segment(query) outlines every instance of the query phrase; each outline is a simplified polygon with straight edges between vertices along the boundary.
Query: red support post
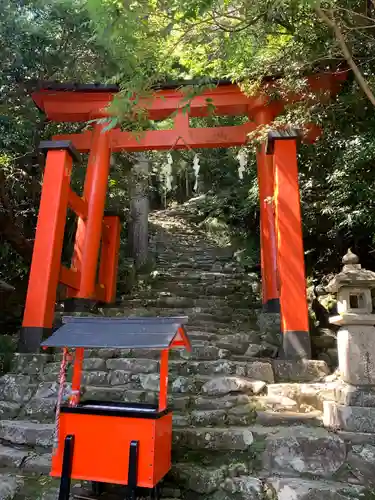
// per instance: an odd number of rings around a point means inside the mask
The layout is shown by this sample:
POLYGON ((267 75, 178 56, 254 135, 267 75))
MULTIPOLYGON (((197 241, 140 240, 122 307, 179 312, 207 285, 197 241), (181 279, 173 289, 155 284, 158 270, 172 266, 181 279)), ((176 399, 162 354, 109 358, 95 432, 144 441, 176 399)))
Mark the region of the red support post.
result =
POLYGON ((105 230, 103 232, 100 263, 99 274, 99 284, 104 285, 105 295, 105 302, 110 303, 115 302, 116 296, 116 289, 120 238, 121 222, 119 216, 105 216, 103 222, 105 230))
POLYGON ((72 392, 69 403, 70 406, 77 406, 80 400, 81 382, 83 365, 84 357, 84 348, 76 348, 75 353, 73 372, 72 383, 72 392))
POLYGON ((311 358, 311 346, 309 332, 308 312, 306 286, 300 201, 298 178, 297 153, 296 141, 298 134, 294 131, 287 136, 271 132, 268 145, 273 153, 273 157, 275 173, 275 189, 274 193, 275 205, 275 220, 277 240, 277 250, 278 272, 280 284, 280 296, 281 318, 283 337, 283 357, 288 359, 311 358))
POLYGON ((24 352, 38 352, 43 335, 51 330, 53 324, 57 285, 59 280, 61 258, 70 186, 70 179, 72 168, 72 158, 77 154, 69 142, 61 142, 47 141, 41 144, 41 148, 48 151, 47 155, 41 199, 31 267, 19 349, 24 352))
POLYGON ((109 140, 109 135, 108 131, 103 131, 105 125, 96 125, 94 130, 84 189, 84 198, 87 203, 87 220, 79 219, 77 230, 73 262, 73 266, 81 272, 80 290, 74 294, 77 298, 87 299, 95 298, 96 280, 97 267, 102 229, 104 211, 107 188, 111 154, 109 140))
POLYGON ((166 409, 168 404, 168 365, 169 353, 168 349, 163 349, 161 353, 160 372, 160 386, 159 399, 159 403, 158 408, 160 412, 166 409))
MULTIPOLYGON (((277 263, 275 243, 275 232, 274 209, 273 199, 274 179, 274 169, 272 157, 267 155, 265 145, 262 145, 257 154, 258 178, 260 209, 260 229, 261 251, 262 289, 262 299, 264 311, 269 312, 276 313, 280 312, 279 294, 277 272, 277 263)), ((255 116, 256 121, 258 125, 265 125, 273 120, 273 115, 270 109, 266 107, 260 109, 255 116)))

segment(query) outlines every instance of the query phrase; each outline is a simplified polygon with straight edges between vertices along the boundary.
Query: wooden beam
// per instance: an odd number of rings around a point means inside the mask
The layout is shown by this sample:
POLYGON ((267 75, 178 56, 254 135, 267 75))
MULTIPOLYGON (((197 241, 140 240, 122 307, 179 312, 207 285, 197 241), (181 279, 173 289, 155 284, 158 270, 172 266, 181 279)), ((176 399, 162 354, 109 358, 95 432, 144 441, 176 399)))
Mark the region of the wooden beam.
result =
MULTIPOLYGON (((245 116, 269 105, 267 90, 278 89, 278 83, 276 79, 273 83, 267 83, 258 95, 250 96, 244 94, 238 85, 234 84, 223 85, 210 89, 190 98, 179 89, 161 90, 153 92, 149 97, 140 98, 135 109, 145 110, 151 120, 162 120, 168 117, 175 111, 183 108, 189 103, 189 116, 194 117, 203 117, 208 115, 212 105, 216 115, 238 116, 243 115, 245 116)), ((49 120, 61 122, 80 122, 98 118, 108 116, 107 108, 112 102, 117 92, 56 90, 40 90, 33 93, 32 97, 37 106, 44 111, 49 120)), ((310 91, 316 93, 324 91, 328 97, 338 91, 342 82, 348 77, 344 71, 340 73, 324 73, 307 77, 308 86, 310 91)), ((291 93, 284 98, 284 103, 307 98, 304 92, 299 95, 291 93)))
POLYGON ((80 272, 68 268, 62 265, 60 269, 59 280, 59 282, 75 290, 79 290, 81 276, 80 272))
MULTIPOLYGON (((110 136, 110 146, 112 152, 119 152, 123 150, 133 152, 137 152, 147 150, 168 150, 173 149, 224 148, 236 146, 241 146, 246 143, 248 134, 255 130, 255 125, 251 122, 241 125, 235 126, 208 128, 188 128, 182 136, 180 130, 161 130, 145 131, 138 135, 130 132, 122 132, 118 129, 112 129, 110 136)), ((60 135, 54 136, 54 140, 60 140, 69 138, 73 143, 77 150, 81 152, 86 152, 90 151, 92 138, 92 134, 89 130, 81 134, 60 135)))
POLYGON ((84 199, 79 196, 71 189, 70 189, 68 201, 68 206, 74 211, 76 215, 83 219, 87 219, 87 203, 84 199))

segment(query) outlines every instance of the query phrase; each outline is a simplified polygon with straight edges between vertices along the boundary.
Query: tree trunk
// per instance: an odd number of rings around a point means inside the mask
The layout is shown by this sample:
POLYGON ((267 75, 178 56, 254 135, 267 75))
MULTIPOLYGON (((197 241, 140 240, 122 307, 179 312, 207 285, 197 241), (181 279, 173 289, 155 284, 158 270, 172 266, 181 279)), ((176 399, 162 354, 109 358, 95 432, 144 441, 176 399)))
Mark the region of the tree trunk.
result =
POLYGON ((134 259, 137 270, 148 262, 148 225, 149 203, 149 162, 147 158, 144 154, 139 154, 135 163, 132 168, 130 176, 130 210, 129 233, 129 241, 131 254, 134 259))

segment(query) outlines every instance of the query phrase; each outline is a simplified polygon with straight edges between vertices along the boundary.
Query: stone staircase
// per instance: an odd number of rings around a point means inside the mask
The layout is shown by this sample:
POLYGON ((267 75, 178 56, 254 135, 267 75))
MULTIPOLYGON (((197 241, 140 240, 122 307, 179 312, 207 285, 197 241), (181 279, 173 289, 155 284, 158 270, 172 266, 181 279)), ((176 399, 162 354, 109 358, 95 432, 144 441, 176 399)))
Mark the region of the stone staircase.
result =
MULTIPOLYGON (((123 296, 119 307, 95 311, 106 316, 189 315, 187 330, 193 345, 192 354, 177 350, 171 353, 170 370, 170 404, 174 410, 173 469, 163 485, 163 498, 230 500, 324 500, 369 499, 368 481, 375 473, 375 433, 331 432, 323 427, 322 411, 325 404, 336 401, 339 383, 323 361, 294 362, 276 359, 279 341, 277 315, 262 314, 258 296, 258 276, 244 271, 234 258, 231 248, 221 247, 187 218, 183 207, 151 215, 152 230, 151 247, 156 263, 155 271, 141 283, 131 296, 123 296)), ((58 482, 48 478, 61 354, 16 355, 11 372, 0 378, 0 500, 57 499, 58 482)), ((84 365, 85 399, 155 402, 158 388, 159 353, 151 350, 106 350, 88 350, 84 365)), ((88 495, 86 484, 75 484, 74 493, 79 499, 88 495)))

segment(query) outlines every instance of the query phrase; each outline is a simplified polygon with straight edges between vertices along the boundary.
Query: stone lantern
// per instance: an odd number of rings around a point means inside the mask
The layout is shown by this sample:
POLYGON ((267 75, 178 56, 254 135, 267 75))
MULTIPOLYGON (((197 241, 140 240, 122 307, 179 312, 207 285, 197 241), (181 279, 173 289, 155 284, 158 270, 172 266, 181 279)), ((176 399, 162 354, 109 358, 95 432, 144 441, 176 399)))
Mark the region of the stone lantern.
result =
POLYGON ((375 315, 373 311, 371 289, 375 287, 375 273, 368 270, 362 269, 357 256, 349 250, 342 260, 344 265, 342 271, 333 278, 326 288, 329 293, 337 294, 337 316, 330 318, 331 323, 340 326, 337 336, 337 341, 340 377, 344 382, 354 385, 375 385, 375 315))

